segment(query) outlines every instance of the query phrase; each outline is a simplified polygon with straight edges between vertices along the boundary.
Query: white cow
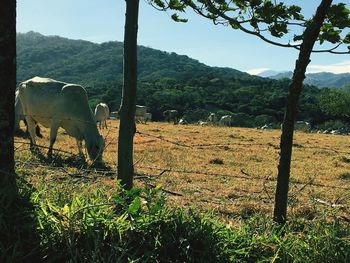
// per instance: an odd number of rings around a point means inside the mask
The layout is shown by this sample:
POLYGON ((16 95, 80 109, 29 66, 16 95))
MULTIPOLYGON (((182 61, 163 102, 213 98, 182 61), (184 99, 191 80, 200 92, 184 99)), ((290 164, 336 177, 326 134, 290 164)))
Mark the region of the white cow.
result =
POLYGON ((224 117, 223 115, 219 121, 219 125, 222 126, 231 126, 232 120, 232 116, 228 115, 224 115, 224 117))
MULTIPOLYGON (((19 92, 20 91, 16 90, 15 97, 15 118, 14 129, 15 133, 20 133, 21 129, 20 128, 20 121, 23 121, 26 126, 26 130, 25 133, 28 134, 28 126, 23 113, 22 106, 19 99, 19 92)), ((40 128, 37 124, 36 126, 36 130, 35 128, 36 134, 39 138, 43 138, 43 136, 40 131, 40 128)))
POLYGON ((262 130, 269 130, 273 129, 273 127, 272 123, 268 123, 270 124, 266 124, 259 128, 262 130))
POLYGON ((306 132, 310 132, 311 130, 311 124, 309 122, 301 121, 296 121, 295 123, 294 130, 302 131, 306 132))
POLYGON ((140 123, 144 123, 145 125, 146 121, 146 118, 147 108, 146 106, 136 105, 135 116, 135 121, 140 123))
POLYGON ((110 113, 109 118, 112 119, 119 119, 119 112, 118 111, 114 111, 110 113))
POLYGON ((198 123, 198 125, 202 126, 206 126, 210 123, 206 122, 205 122, 201 120, 200 119, 197 123, 198 123))
POLYGON ((109 108, 107 104, 103 103, 98 103, 100 104, 96 105, 95 112, 95 119, 96 123, 99 123, 99 128, 107 128, 107 120, 109 116, 109 108))
POLYGON ((179 114, 177 110, 167 110, 163 112, 163 116, 164 116, 166 121, 169 123, 171 121, 173 121, 175 125, 176 124, 178 123, 178 116, 179 114))
POLYGON ((182 117, 179 121, 178 124, 181 125, 187 125, 188 123, 186 119, 187 118, 182 117))
POLYGON ((213 125, 217 123, 218 119, 215 113, 210 113, 210 114, 207 119, 207 122, 213 125))
POLYGON ((86 91, 82 86, 75 84, 69 84, 51 79, 38 77, 33 78, 23 82, 19 86, 19 97, 25 117, 27 121, 31 140, 31 147, 35 146, 35 122, 40 123, 45 127, 50 128, 50 143, 48 153, 49 158, 52 154, 53 145, 56 139, 58 128, 62 127, 68 134, 76 139, 77 144, 80 155, 83 155, 82 148, 82 142, 84 139, 89 157, 92 161, 101 160, 104 147, 104 141, 102 137, 99 133, 95 122, 93 114, 88 104, 88 100, 86 91))

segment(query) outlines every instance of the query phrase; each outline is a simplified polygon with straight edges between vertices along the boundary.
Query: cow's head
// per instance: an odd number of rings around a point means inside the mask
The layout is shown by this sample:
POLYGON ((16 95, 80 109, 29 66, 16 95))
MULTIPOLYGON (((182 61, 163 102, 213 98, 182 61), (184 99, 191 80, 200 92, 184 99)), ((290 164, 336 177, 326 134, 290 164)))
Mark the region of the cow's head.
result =
POLYGON ((102 156, 105 145, 105 143, 103 137, 100 135, 98 135, 97 139, 93 141, 89 142, 86 142, 87 149, 90 160, 94 162, 96 161, 98 162, 102 161, 102 156))

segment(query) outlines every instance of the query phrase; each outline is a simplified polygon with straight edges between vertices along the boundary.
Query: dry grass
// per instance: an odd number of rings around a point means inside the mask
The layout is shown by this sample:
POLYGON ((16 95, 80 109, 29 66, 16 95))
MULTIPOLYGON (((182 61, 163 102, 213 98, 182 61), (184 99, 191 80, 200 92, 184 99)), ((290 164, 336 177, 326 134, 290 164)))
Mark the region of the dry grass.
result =
MULTIPOLYGON (((140 133, 135 135, 135 169, 137 174, 145 174, 151 177, 150 183, 162 185, 165 189, 182 194, 182 196, 169 196, 168 201, 174 206, 189 206, 194 205, 204 210, 211 209, 227 217, 244 216, 259 212, 264 213, 272 213, 275 183, 277 170, 280 130, 264 131, 246 128, 208 127, 193 125, 182 126, 163 123, 150 123, 146 125, 139 124, 137 128, 140 133)), ((350 181, 349 177, 350 159, 350 141, 348 136, 340 136, 297 132, 295 138, 291 176, 293 182, 290 186, 290 214, 298 216, 311 217, 315 214, 322 213, 324 206, 316 202, 315 199, 325 200, 329 203, 341 204, 347 207, 339 209, 341 214, 349 215, 350 199, 350 181)), ((66 168, 52 169, 46 161, 34 159, 28 150, 29 145, 20 143, 29 140, 17 137, 16 140, 18 167, 22 174, 27 175, 30 182, 39 189, 51 187, 61 189, 69 185, 69 193, 76 191, 90 191, 97 188, 112 192, 115 184, 114 178, 100 177, 90 180, 87 172, 81 173, 79 162, 75 165, 60 152, 66 168)), ((116 161, 118 126, 118 121, 108 120, 109 130, 102 130, 107 146, 103 158, 112 171, 116 170, 116 161)), ((60 130, 55 148, 77 153, 75 141, 60 130)), ((43 129, 44 138, 38 140, 39 145, 48 146, 48 130, 43 129)), ((143 185, 144 181, 137 180, 135 185, 143 185)))

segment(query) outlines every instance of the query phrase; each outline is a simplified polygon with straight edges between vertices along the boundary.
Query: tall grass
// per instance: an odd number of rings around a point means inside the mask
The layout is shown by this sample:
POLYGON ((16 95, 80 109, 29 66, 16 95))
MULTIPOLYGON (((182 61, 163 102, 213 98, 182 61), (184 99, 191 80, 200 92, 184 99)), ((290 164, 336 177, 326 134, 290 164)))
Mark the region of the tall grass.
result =
MULTIPOLYGON (((195 208, 183 209, 174 209, 167 206, 159 188, 153 189, 133 189, 127 192, 117 186, 116 194, 109 198, 101 189, 90 193, 62 195, 59 190, 52 190, 49 195, 45 190, 32 192, 30 199, 34 209, 29 213, 36 225, 35 235, 39 238, 40 244, 34 242, 32 252, 38 262, 350 262, 350 225, 336 219, 331 221, 322 218, 311 220, 292 219, 289 224, 282 228, 274 224, 269 216, 256 214, 246 219, 242 219, 232 226, 219 222, 214 213, 201 214, 195 208)), ((29 258, 23 253, 13 250, 12 256, 7 253, 7 262, 22 262, 29 258)), ((3 226, 11 224, 1 216, 2 236, 7 229, 3 226)), ((20 248, 22 236, 18 236, 14 246, 20 248)), ((2 247, 2 253, 10 252, 2 247)), ((23 210, 22 216, 30 210, 23 210)))

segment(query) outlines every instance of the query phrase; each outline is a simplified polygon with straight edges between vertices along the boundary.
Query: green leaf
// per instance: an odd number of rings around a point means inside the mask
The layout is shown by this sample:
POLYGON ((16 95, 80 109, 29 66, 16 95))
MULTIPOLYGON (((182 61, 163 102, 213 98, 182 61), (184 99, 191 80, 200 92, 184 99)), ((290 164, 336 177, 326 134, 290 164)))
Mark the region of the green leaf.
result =
POLYGON ((153 1, 157 6, 161 8, 165 8, 165 3, 164 5, 163 1, 159 0, 153 0, 153 1))
POLYGON ((65 204, 63 208, 63 213, 66 215, 68 215, 70 210, 68 204, 65 204))
POLYGON ((299 41, 303 40, 303 35, 294 35, 293 40, 294 41, 296 42, 299 41))
POLYGON ((179 18, 179 17, 175 12, 171 17, 175 22, 187 22, 188 20, 189 19, 185 19, 179 18))
POLYGON ((135 215, 140 211, 141 207, 141 199, 140 197, 136 197, 129 206, 128 209, 128 213, 133 214, 131 215, 135 215))
POLYGON ((344 43, 346 44, 350 44, 350 33, 348 33, 343 40, 344 43))

